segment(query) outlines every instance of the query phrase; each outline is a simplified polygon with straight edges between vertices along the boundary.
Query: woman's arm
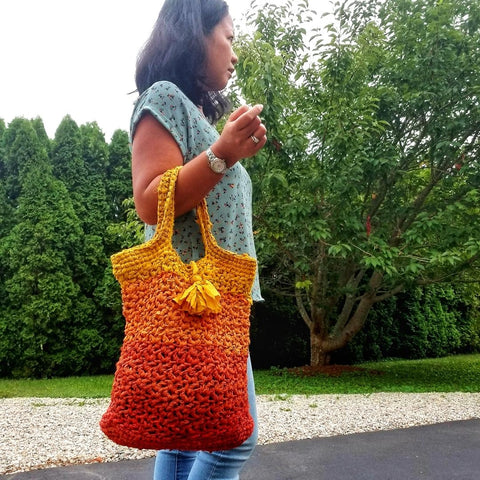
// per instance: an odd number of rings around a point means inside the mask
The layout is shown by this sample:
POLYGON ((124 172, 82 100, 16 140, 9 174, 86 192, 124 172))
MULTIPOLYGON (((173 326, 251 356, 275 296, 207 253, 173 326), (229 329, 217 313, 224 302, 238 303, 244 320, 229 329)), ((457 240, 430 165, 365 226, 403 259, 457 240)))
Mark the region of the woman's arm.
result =
MULTIPOLYGON (((134 135, 132 147, 132 179, 135 204, 138 215, 147 224, 157 224, 157 190, 161 175, 167 170, 183 164, 182 152, 170 132, 151 115, 146 113, 139 122, 134 135)), ((251 157, 266 144, 266 130, 259 117, 262 107, 258 105, 253 107, 241 107, 231 114, 220 136, 211 148, 216 156, 225 160, 228 167, 232 167, 239 159, 251 157), (251 135, 255 135, 260 140, 258 144, 252 142, 251 135)), ((206 153, 204 151, 186 164, 181 170, 177 180, 175 200, 175 215, 179 216, 195 208, 220 180, 222 175, 212 171, 209 165, 206 153)))

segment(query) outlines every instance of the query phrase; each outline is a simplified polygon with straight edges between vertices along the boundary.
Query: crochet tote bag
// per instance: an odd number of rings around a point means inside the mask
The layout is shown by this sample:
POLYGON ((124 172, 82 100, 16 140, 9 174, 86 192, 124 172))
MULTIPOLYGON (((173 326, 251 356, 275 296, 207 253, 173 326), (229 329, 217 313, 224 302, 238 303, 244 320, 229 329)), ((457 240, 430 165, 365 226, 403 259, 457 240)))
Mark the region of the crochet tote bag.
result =
POLYGON ((110 439, 119 444, 142 449, 217 450, 231 449, 241 444, 251 435, 254 425, 250 415, 247 387, 247 367, 249 340, 250 294, 256 270, 256 260, 246 254, 237 254, 220 248, 211 232, 211 225, 205 200, 196 209, 206 255, 195 262, 183 263, 172 244, 174 221, 174 195, 176 180, 181 166, 163 173, 158 192, 158 223, 154 237, 145 243, 112 255, 113 273, 121 286, 124 317, 126 321, 124 338, 112 388, 110 405, 100 420, 100 428, 110 439))

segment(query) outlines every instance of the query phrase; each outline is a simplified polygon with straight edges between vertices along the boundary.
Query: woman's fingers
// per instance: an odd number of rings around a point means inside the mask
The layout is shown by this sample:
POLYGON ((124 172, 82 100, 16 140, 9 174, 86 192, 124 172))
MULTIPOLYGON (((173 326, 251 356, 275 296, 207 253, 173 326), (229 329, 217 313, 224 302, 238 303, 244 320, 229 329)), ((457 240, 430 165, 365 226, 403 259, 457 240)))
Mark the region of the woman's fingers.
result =
POLYGON ((233 122, 234 122, 243 114, 249 110, 249 108, 247 105, 243 105, 230 114, 228 121, 233 122))
POLYGON ((240 114, 240 116, 236 118, 235 122, 238 129, 241 130, 248 128, 252 123, 257 123, 258 121, 257 127, 261 122, 259 115, 263 109, 263 105, 256 105, 247 109, 247 110, 240 114))

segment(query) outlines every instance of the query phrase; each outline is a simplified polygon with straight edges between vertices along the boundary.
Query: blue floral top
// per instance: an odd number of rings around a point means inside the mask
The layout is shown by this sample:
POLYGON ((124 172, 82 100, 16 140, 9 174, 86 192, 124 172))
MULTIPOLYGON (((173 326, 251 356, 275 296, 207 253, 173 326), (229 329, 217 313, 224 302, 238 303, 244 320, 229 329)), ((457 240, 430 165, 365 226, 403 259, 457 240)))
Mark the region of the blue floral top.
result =
MULTIPOLYGON (((219 135, 215 128, 210 124, 200 111, 182 92, 177 86, 170 82, 162 81, 154 84, 141 95, 136 103, 131 121, 130 135, 132 139, 138 123, 144 113, 148 112, 168 130, 180 147, 185 163, 199 155, 215 142, 219 135)), ((252 189, 250 177, 244 167, 238 161, 223 177, 206 198, 212 225, 212 232, 221 247, 239 253, 247 253, 256 259, 252 225, 252 189)), ((183 261, 197 260, 204 255, 203 244, 199 230, 195 220, 195 212, 191 211, 176 219, 174 235, 172 241, 183 261)), ((253 301, 262 300, 257 273, 252 292, 253 301)), ((145 236, 147 240, 153 237, 156 225, 146 225, 145 236)))

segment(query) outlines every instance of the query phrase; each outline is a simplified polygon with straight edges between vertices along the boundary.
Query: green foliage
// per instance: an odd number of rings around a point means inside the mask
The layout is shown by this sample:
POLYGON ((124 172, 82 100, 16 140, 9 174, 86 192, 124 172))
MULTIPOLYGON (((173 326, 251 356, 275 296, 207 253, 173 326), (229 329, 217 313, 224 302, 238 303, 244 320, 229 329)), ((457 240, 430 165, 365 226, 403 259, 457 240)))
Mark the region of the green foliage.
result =
POLYGON ((68 202, 68 194, 63 184, 53 178, 47 157, 30 123, 25 120, 18 130, 16 140, 9 151, 12 158, 28 158, 28 163, 22 164, 21 189, 15 214, 16 223, 7 237, 2 239, 1 248, 2 257, 6 263, 6 277, 4 286, 9 303, 7 307, 9 322, 20 325, 19 336, 16 340, 19 355, 25 359, 25 373, 35 373, 42 370, 48 364, 58 364, 57 352, 65 338, 64 331, 60 332, 58 328, 70 315, 70 311, 76 299, 77 289, 68 273, 69 258, 64 254, 75 250, 74 238, 78 232, 78 220, 68 202), (52 335, 54 329, 56 334, 52 335))
POLYGON ((131 198, 132 194, 131 177, 130 159, 129 140, 127 132, 120 130, 114 132, 109 148, 108 156, 109 160, 107 174, 107 181, 106 186, 108 203, 111 207, 110 218, 120 221, 124 219, 124 212, 122 204, 127 199, 131 198))
POLYGON ((76 123, 70 116, 66 116, 62 121, 56 131, 55 138, 53 142, 52 157, 53 172, 56 178, 62 181, 70 193, 73 201, 81 205, 81 198, 77 198, 79 191, 84 183, 87 175, 85 163, 82 157, 81 144, 82 141, 80 131, 76 123))
MULTIPOLYGON (((112 275, 107 256, 139 238, 104 235, 107 229, 113 231, 125 215, 107 201, 106 189, 114 190, 115 186, 108 186, 108 170, 110 149, 96 123, 79 127, 67 116, 59 127, 53 142, 46 135, 41 120, 14 119, 2 134, 0 168, 5 174, 0 183, 0 212, 2 216, 0 234, 0 376, 38 377, 111 372, 117 358, 123 332, 123 322, 119 289, 112 275)), ((116 144, 112 146, 115 169, 122 172, 129 167, 128 142, 123 141, 126 134, 116 133, 116 144)), ((124 188, 121 195, 132 195, 124 188)))
POLYGON ((418 288, 400 294, 374 306, 364 328, 342 351, 336 352, 333 356, 334 363, 356 363, 393 357, 406 358, 432 358, 457 353, 465 353, 478 351, 480 344, 480 329, 478 323, 478 297, 472 288, 466 285, 443 285, 431 285, 422 289, 418 288))
MULTIPOLYGON (((285 2, 281 8, 267 4, 250 17, 254 33, 240 37, 237 89, 249 103, 258 102, 266 104, 262 116, 269 131, 269 144, 256 158, 246 163, 254 181, 257 242, 262 263, 276 266, 276 272, 268 272, 267 281, 296 294, 298 310, 309 329, 312 343, 312 363, 324 363, 329 353, 346 345, 363 327, 374 305, 415 286, 459 280, 479 281, 480 182, 479 157, 480 108, 478 98, 480 17, 470 1, 390 0, 381 3, 364 1, 333 3, 332 22, 324 30, 314 28, 316 13, 310 10, 307 2, 285 2)), ((440 307, 434 306, 426 319, 433 318, 440 307)))

